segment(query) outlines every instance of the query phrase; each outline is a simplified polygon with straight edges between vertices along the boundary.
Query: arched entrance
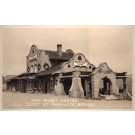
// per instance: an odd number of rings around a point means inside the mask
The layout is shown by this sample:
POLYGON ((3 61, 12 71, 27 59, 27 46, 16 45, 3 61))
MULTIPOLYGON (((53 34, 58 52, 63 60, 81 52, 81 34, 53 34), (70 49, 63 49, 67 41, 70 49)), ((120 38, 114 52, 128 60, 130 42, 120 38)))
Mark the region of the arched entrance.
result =
POLYGON ((110 95, 111 94, 112 84, 110 79, 106 77, 102 78, 100 82, 99 93, 105 95, 110 95))
POLYGON ((71 78, 64 78, 63 80, 64 90, 67 96, 68 94, 69 96, 69 89, 71 88, 72 80, 71 78))

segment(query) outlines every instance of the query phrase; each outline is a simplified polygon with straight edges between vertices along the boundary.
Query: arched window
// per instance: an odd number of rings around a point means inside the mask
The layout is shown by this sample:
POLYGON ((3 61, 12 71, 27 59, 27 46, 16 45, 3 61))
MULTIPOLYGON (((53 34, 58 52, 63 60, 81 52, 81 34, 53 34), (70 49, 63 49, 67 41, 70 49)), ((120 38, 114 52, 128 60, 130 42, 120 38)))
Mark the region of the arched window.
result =
POLYGON ((34 54, 34 49, 33 47, 32 53, 34 54))
POLYGON ((68 68, 72 67, 70 65, 70 64, 68 64, 68 68))
POLYGON ((39 65, 38 63, 38 69, 40 72, 41 67, 40 63, 39 65))
POLYGON ((49 67, 50 66, 46 63, 43 65, 44 69, 48 69, 49 67))
POLYGON ((82 58, 79 54, 78 59, 78 60, 82 60, 82 58))
POLYGON ((30 72, 30 68, 28 66, 27 70, 28 74, 30 72))

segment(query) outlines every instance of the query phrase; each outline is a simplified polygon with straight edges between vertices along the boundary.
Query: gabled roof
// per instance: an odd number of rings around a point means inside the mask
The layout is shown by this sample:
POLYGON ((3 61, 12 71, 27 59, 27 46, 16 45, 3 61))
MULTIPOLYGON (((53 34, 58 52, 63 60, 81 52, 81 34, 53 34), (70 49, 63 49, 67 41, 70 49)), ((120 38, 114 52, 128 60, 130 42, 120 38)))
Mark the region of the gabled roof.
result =
POLYGON ((57 51, 48 50, 40 49, 39 50, 39 51, 43 51, 47 54, 48 54, 50 60, 69 60, 73 57, 74 53, 70 52, 71 51, 63 52, 62 51, 62 56, 58 56, 57 51))
POLYGON ((99 64, 99 67, 95 68, 95 69, 92 73, 91 75, 93 75, 99 72, 99 71, 102 72, 106 71, 104 72, 108 71, 113 73, 114 74, 116 73, 111 70, 106 62, 103 62, 99 64))
POLYGON ((5 83, 10 82, 12 80, 18 79, 16 78, 19 76, 14 75, 16 76, 12 76, 9 78, 4 80, 5 83))
POLYGON ((57 65, 47 69, 46 70, 41 72, 35 75, 38 76, 51 75, 59 71, 61 66, 62 66, 63 63, 61 63, 57 65))
POLYGON ((19 77, 16 79, 25 79, 23 80, 28 79, 35 79, 35 75, 38 73, 29 73, 25 72, 27 73, 23 73, 17 76, 19 77))
POLYGON ((4 80, 7 80, 15 77, 17 75, 8 75, 4 77, 4 80))
POLYGON ((19 77, 17 78, 22 77, 33 76, 38 73, 29 73, 25 72, 27 73, 23 73, 17 76, 19 77))
POLYGON ((38 73, 23 73, 21 74, 20 74, 11 78, 4 81, 5 82, 9 82, 13 80, 24 79, 31 78, 32 77, 36 77, 34 76, 38 73))

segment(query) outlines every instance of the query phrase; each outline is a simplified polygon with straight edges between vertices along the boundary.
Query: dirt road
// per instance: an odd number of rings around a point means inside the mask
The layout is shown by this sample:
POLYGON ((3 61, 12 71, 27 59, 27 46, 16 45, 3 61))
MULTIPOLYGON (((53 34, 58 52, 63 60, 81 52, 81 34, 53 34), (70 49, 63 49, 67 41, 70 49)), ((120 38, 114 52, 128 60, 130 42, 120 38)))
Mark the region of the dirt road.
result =
POLYGON ((125 109, 123 110, 127 109, 128 110, 132 108, 132 101, 124 100, 121 101, 117 100, 109 100, 111 101, 99 100, 86 99, 76 98, 70 98, 69 96, 65 95, 64 96, 62 95, 58 96, 50 93, 46 94, 38 93, 29 93, 11 92, 3 92, 3 109, 104 109, 125 109))

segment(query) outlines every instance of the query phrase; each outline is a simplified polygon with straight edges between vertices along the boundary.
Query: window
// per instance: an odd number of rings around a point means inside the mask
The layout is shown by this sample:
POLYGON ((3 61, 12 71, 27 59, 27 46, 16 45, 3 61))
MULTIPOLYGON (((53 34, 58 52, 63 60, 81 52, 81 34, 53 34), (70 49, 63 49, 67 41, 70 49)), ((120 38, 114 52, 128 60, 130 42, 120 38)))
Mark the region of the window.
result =
POLYGON ((39 88, 40 90, 42 85, 40 81, 39 80, 39 88))
POLYGON ((30 68, 28 66, 27 70, 28 74, 30 72, 30 68))
POLYGON ((79 54, 78 59, 78 60, 82 60, 82 58, 79 54))
POLYGON ((34 68, 34 72, 37 73, 37 64, 35 64, 34 68))
POLYGON ((33 47, 32 53, 34 54, 34 49, 33 47))
POLYGON ((81 72, 81 75, 89 75, 89 72, 81 72))
POLYGON ((41 67, 40 63, 39 65, 38 63, 38 69, 40 72, 41 67))
POLYGON ((66 73, 61 74, 64 76, 72 76, 72 72, 68 72, 66 73))
POLYGON ((35 72, 33 70, 33 65, 31 65, 31 73, 35 72))
POLYGON ((55 79, 52 77, 50 77, 50 80, 53 81, 55 79))
POLYGON ((28 81, 28 89, 30 89, 30 81, 28 81))
POLYGON ((29 81, 29 89, 33 88, 32 87, 32 83, 30 79, 29 81))
POLYGON ((49 67, 50 66, 46 63, 43 65, 44 69, 48 69, 49 67))
POLYGON ((68 68, 70 68, 70 64, 68 64, 68 68))

